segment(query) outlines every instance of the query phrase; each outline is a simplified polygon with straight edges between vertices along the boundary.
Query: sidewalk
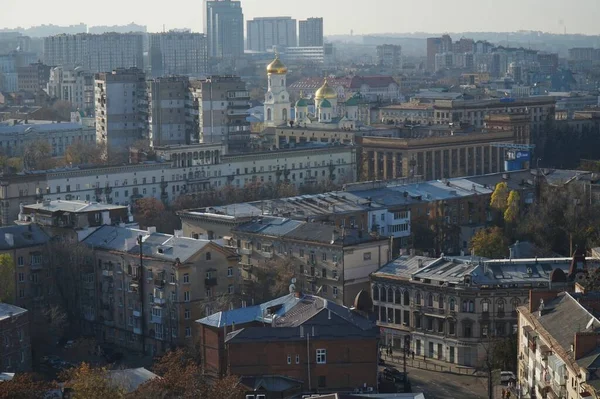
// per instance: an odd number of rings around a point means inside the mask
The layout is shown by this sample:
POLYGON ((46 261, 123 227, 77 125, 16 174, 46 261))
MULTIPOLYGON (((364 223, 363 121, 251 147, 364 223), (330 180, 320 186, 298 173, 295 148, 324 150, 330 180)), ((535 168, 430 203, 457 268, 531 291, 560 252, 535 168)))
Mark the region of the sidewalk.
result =
MULTIPOLYGON (((411 356, 407 356, 407 367, 417 368, 425 370, 448 373, 465 375, 482 376, 486 375, 483 372, 479 371, 472 367, 455 365, 435 359, 427 358, 425 360, 421 357, 415 356, 415 360, 411 356)), ((400 370, 403 368, 403 354, 395 354, 390 357, 386 354, 382 354, 382 357, 385 362, 392 365, 400 370)))

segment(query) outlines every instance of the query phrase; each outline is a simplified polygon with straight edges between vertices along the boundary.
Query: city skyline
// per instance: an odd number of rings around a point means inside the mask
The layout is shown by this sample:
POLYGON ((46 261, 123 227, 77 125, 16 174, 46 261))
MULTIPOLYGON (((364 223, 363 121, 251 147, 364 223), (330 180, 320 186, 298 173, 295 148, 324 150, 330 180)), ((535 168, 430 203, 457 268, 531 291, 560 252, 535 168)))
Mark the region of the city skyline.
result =
MULTIPOLYGON (((547 0, 542 11, 537 1, 505 0, 500 8, 490 0, 459 0, 452 2, 433 0, 417 3, 411 3, 409 8, 395 0, 374 0, 370 2, 372 6, 357 13, 340 7, 335 3, 325 3, 314 0, 299 2, 274 3, 264 8, 264 0, 243 0, 242 4, 245 21, 256 17, 289 16, 299 20, 311 17, 321 17, 325 18, 324 29, 326 35, 348 34, 352 31, 357 35, 361 34, 427 32, 434 33, 471 31, 476 32, 506 32, 522 30, 541 31, 553 33, 578 33, 592 35, 600 34, 600 30, 593 17, 600 11, 600 2, 593 0, 579 0, 578 8, 566 7, 563 0, 547 0), (469 16, 478 15, 482 18, 466 20, 462 16, 464 10, 469 16), (398 12, 380 12, 383 10, 397 10, 398 12)), ((35 0, 25 3, 14 0, 4 0, 3 14, 0 14, 0 26, 7 28, 26 27, 45 24, 68 25, 83 23, 90 25, 125 25, 133 21, 147 26, 152 32, 184 27, 202 33, 204 16, 202 2, 189 0, 175 0, 169 3, 170 7, 156 12, 144 7, 145 3, 137 0, 125 3, 114 0, 106 0, 103 5, 104 10, 115 9, 117 13, 91 14, 75 0, 61 0, 51 3, 35 0), (23 23, 25 14, 28 18, 23 23), (189 10, 182 13, 182 9, 189 10)))

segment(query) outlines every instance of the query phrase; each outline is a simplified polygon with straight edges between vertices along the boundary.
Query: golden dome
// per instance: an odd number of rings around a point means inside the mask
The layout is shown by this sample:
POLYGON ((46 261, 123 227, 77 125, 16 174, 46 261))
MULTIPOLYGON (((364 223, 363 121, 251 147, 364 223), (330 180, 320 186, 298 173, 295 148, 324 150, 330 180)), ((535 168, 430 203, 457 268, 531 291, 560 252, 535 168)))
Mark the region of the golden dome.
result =
POLYGON ((270 74, 286 74, 288 71, 287 67, 283 64, 279 58, 279 55, 276 55, 276 57, 267 67, 267 73, 270 74))
POLYGON ((327 79, 325 79, 323 86, 316 91, 315 95, 315 99, 337 99, 338 96, 336 90, 331 87, 328 84, 327 79))

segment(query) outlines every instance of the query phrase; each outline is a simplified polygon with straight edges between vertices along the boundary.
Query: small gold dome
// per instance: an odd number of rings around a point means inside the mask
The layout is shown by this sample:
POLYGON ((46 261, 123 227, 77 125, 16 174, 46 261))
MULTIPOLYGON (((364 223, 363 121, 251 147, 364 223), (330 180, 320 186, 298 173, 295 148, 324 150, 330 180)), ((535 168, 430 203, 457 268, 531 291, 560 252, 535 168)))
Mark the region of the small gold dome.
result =
POLYGON ((328 84, 327 79, 325 79, 323 86, 316 91, 315 95, 315 99, 319 100, 322 99, 337 99, 338 96, 336 90, 331 87, 328 84))
POLYGON ((275 59, 267 66, 267 73, 270 74, 286 74, 288 71, 287 67, 283 64, 279 58, 279 55, 277 54, 275 59))

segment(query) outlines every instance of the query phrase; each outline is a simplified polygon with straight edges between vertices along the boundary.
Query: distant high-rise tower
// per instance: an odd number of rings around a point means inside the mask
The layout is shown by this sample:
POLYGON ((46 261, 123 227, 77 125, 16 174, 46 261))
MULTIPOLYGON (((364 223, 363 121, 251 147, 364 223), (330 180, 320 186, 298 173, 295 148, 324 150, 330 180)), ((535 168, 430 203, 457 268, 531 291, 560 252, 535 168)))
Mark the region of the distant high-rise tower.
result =
POLYGON ((309 18, 299 22, 299 47, 316 47, 323 46, 323 18, 309 18))
POLYGON ((240 1, 224 0, 205 0, 204 32, 207 36, 209 57, 223 58, 243 56, 244 48, 244 21, 242 9, 240 1))
POLYGON ((152 73, 152 77, 157 77, 173 75, 183 75, 196 77, 200 77, 206 74, 208 69, 206 35, 199 33, 194 33, 187 31, 169 31, 171 32, 153 33, 149 34, 150 44, 150 49, 149 54, 152 73))
POLYGON ((258 51, 262 52, 266 50, 271 50, 273 46, 292 47, 297 47, 297 41, 296 20, 289 17, 264 17, 262 18, 256 18, 247 22, 247 49, 253 51, 258 51))

